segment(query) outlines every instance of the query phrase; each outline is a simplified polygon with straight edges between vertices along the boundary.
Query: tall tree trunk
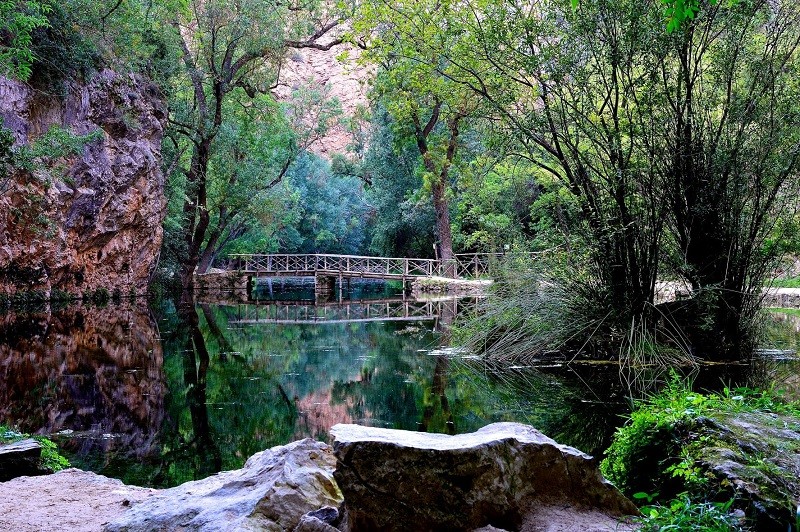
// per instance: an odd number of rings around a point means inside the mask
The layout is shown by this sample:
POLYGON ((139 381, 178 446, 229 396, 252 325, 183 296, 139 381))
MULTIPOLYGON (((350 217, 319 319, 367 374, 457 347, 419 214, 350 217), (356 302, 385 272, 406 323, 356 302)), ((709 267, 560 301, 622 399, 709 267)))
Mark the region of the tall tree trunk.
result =
POLYGON ((449 206, 448 201, 446 196, 447 190, 446 184, 441 179, 432 186, 432 192, 436 218, 436 230, 439 241, 439 258, 445 262, 452 261, 454 257, 452 242, 452 235, 450 223, 449 206))
POLYGON ((207 207, 207 182, 206 178, 210 156, 210 149, 213 137, 205 136, 196 145, 193 151, 191 166, 187 174, 187 187, 191 188, 184 203, 184 241, 186 245, 186 254, 181 264, 180 275, 181 289, 185 292, 194 289, 194 274, 200 259, 200 251, 210 219, 207 207))
POLYGON ((452 236, 447 195, 449 171, 455 157, 458 145, 459 125, 462 116, 457 114, 447 123, 450 134, 444 162, 439 169, 431 155, 427 141, 430 134, 439 119, 441 104, 437 104, 426 126, 422 129, 418 117, 414 117, 418 149, 423 161, 424 168, 435 180, 431 185, 436 218, 436 230, 439 242, 439 258, 444 267, 442 273, 449 277, 457 277, 457 271, 453 249, 452 236))

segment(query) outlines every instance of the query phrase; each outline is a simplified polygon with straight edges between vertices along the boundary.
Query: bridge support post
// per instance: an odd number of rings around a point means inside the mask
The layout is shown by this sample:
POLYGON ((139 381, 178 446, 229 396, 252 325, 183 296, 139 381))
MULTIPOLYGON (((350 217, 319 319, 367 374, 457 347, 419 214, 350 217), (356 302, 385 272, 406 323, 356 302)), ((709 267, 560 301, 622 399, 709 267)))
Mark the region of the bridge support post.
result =
POLYGON ((335 288, 336 277, 331 276, 315 275, 315 299, 319 301, 327 301, 333 295, 335 288))
POLYGON ((254 293, 257 283, 256 277, 252 275, 248 275, 246 278, 246 289, 247 297, 248 301, 252 301, 255 297, 254 293))
POLYGON ((409 278, 404 278, 402 282, 403 282, 403 293, 404 297, 411 294, 413 290, 413 279, 409 278))

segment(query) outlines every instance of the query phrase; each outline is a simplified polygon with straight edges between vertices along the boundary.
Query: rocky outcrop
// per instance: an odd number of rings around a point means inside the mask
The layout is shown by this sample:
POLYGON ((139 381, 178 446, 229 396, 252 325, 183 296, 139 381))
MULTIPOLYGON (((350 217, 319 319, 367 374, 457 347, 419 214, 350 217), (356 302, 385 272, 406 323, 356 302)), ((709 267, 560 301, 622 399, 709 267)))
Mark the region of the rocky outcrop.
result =
POLYGON ((162 223, 166 207, 161 170, 161 142, 167 114, 165 105, 157 88, 139 76, 119 74, 106 70, 96 74, 87 84, 71 84, 64 99, 43 95, 21 83, 0 77, 0 119, 4 127, 12 131, 16 145, 31 145, 55 125, 74 135, 91 135, 77 155, 67 153, 57 158, 42 157, 33 171, 17 170, 0 189, 0 295, 23 291, 43 291, 46 297, 55 289, 79 295, 102 288, 124 294, 144 292, 158 255, 162 239, 162 223))
POLYGON ((753 521, 759 530, 787 530, 796 524, 796 512, 800 510, 800 419, 791 416, 758 412, 747 412, 734 415, 721 415, 716 418, 701 418, 686 432, 690 434, 686 448, 696 450, 696 463, 713 492, 722 493, 724 498, 733 497, 735 507, 742 509, 753 521), (692 446, 690 442, 702 442, 702 445, 692 446))
POLYGON ((335 154, 346 154, 349 150, 349 146, 356 141, 354 133, 348 130, 348 123, 358 122, 360 110, 369 107, 367 95, 369 83, 374 76, 374 69, 359 64, 358 59, 360 52, 359 48, 348 44, 342 44, 327 50, 309 48, 292 51, 282 70, 280 82, 273 92, 279 100, 289 103, 292 108, 291 119, 300 130, 313 131, 318 128, 319 110, 315 107, 297 102, 299 97, 296 93, 301 89, 317 91, 319 98, 338 101, 343 115, 338 120, 328 126, 322 136, 311 136, 308 148, 313 152, 325 158, 330 158, 335 154))
POLYGON ((249 300, 248 296, 252 289, 252 281, 251 276, 234 271, 213 270, 204 274, 195 274, 194 278, 195 284, 195 291, 204 294, 209 293, 221 295, 225 295, 230 298, 234 297, 244 301, 249 300))
POLYGON ((419 298, 429 294, 445 294, 455 296, 484 296, 489 287, 494 283, 490 280, 478 280, 456 279, 444 277, 432 277, 428 278, 418 278, 413 281, 412 286, 412 296, 419 298))
POLYGON ((21 441, 5 444, 0 444, 0 483, 21 476, 32 476, 46 473, 39 466, 41 454, 41 446, 35 439, 26 439, 21 441))
POLYGON ((490 526, 511 530, 533 529, 549 509, 558 508, 563 514, 566 507, 575 515, 588 511, 608 517, 639 513, 636 507, 608 482, 603 479, 591 457, 575 449, 561 445, 529 426, 513 423, 494 423, 474 433, 452 436, 337 424, 331 431, 337 460, 335 476, 345 498, 344 530, 470 530, 490 526))
POLYGON ((559 444, 526 425, 499 422, 470 435, 450 436, 345 425, 335 426, 336 453, 326 444, 307 439, 257 453, 239 470, 226 472, 166 490, 136 488, 96 474, 69 469, 41 479, 24 477, 0 484, 0 530, 40 530, 135 531, 174 530, 190 531, 255 530, 298 532, 332 532, 354 530, 467 530, 499 532, 503 530, 580 532, 595 531, 629 531, 634 528, 614 517, 637 512, 635 507, 600 476, 589 456, 559 444), (342 491, 348 499, 343 505, 342 491))
POLYGON ((333 478, 335 459, 331 449, 327 444, 306 439, 283 446, 276 447, 253 455, 241 470, 224 472, 200 481, 191 482, 159 492, 107 526, 105 531, 128 532, 160 530, 190 530, 203 531, 240 530, 292 531, 304 515, 325 506, 338 506, 342 496, 333 478))

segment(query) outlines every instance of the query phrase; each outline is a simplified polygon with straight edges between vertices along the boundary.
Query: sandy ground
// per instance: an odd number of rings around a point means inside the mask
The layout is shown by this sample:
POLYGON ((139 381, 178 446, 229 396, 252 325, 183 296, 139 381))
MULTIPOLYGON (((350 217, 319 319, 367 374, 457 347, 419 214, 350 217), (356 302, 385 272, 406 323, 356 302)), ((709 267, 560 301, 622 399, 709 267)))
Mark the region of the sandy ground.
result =
MULTIPOLYGON (((95 532, 102 531, 104 525, 120 516, 131 505, 142 501, 157 490, 125 485, 119 481, 76 469, 68 469, 52 475, 33 477, 20 477, 0 484, 0 532, 95 532)), ((543 506, 535 509, 528 517, 521 528, 521 532, 628 532, 637 528, 596 511, 575 509, 568 506, 543 506)), ((490 526, 474 532, 498 532, 501 530, 490 526)))
POLYGON ((20 477, 0 484, 0 531, 29 532, 67 531, 74 532, 100 532, 104 525, 119 516, 132 504, 142 501, 156 490, 127 486, 119 481, 76 469, 68 469, 52 475, 33 477, 20 477))
POLYGON ((593 510, 576 509, 568 506, 546 506, 535 509, 525 520, 521 528, 521 532, 628 532, 636 530, 640 527, 593 510))

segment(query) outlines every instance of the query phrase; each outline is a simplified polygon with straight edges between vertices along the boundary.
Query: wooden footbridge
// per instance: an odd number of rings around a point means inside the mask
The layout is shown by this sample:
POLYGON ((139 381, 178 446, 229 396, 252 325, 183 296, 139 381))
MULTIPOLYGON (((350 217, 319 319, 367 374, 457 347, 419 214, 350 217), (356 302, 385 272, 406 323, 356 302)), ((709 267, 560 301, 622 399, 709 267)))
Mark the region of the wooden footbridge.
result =
POLYGON ((415 279, 439 277, 458 279, 492 278, 502 262, 510 257, 532 258, 533 254, 472 253, 468 254, 457 254, 451 261, 419 258, 403 258, 326 254, 233 254, 228 256, 222 264, 218 264, 213 273, 195 277, 199 290, 243 290, 250 294, 257 279, 262 278, 293 277, 313 277, 315 281, 315 291, 318 295, 326 297, 334 292, 337 278, 340 286, 351 279, 376 279, 401 281, 407 289, 415 279))
POLYGON ((506 255, 498 253, 457 254, 454 259, 446 261, 434 259, 408 258, 398 258, 327 254, 231 254, 225 269, 236 271, 243 275, 258 277, 315 277, 318 286, 332 285, 335 279, 375 279, 409 281, 420 278, 440 277, 459 278, 475 278, 493 275, 495 269, 506 255))

